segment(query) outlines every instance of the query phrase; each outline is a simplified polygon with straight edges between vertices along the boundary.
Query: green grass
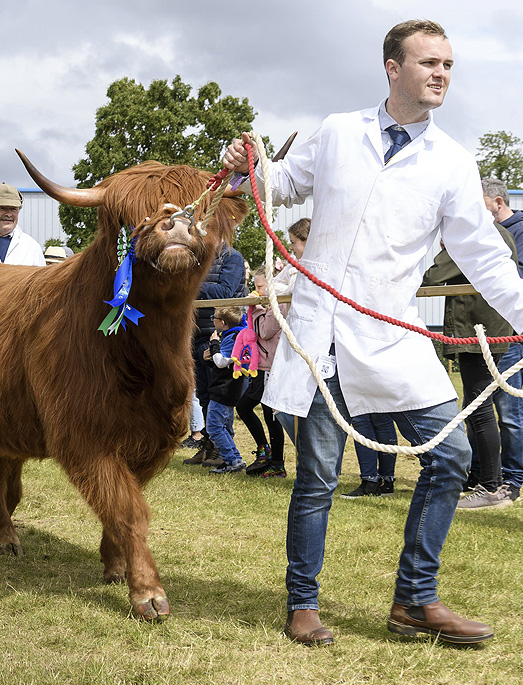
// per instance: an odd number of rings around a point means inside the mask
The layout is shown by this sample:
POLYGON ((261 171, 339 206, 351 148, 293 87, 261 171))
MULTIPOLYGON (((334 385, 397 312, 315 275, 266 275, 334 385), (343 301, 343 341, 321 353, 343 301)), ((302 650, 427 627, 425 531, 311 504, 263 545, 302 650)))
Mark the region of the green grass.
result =
MULTIPOLYGON (((146 488, 146 496, 152 512, 149 541, 171 604, 172 616, 164 624, 150 626, 130 617, 126 586, 104 586, 98 548, 101 529, 97 520, 53 462, 28 462, 24 472, 25 497, 15 513, 25 557, 0 557, 0 685, 64 683, 133 684, 193 683, 226 685, 239 683, 332 684, 344 683, 515 684, 523 683, 523 565, 521 561, 523 504, 497 511, 458 513, 442 555, 440 597, 455 611, 494 626, 497 636, 482 647, 458 648, 434 642, 429 637, 412 640, 391 635, 386 629, 405 520, 418 468, 415 459, 398 458, 395 497, 348 501, 335 497, 330 520, 320 600, 322 620, 335 632, 336 644, 331 648, 309 649, 289 642, 281 633, 285 617, 285 543, 286 515, 294 470, 294 454, 289 444, 286 455, 290 478, 265 481, 240 474, 213 478, 200 466, 183 466, 182 459, 192 453, 182 450, 174 456, 168 468, 146 488)), ((360 481, 352 444, 346 450, 339 492, 353 488, 360 481)), ((254 448, 243 424, 236 422, 238 444, 246 456, 254 448)))

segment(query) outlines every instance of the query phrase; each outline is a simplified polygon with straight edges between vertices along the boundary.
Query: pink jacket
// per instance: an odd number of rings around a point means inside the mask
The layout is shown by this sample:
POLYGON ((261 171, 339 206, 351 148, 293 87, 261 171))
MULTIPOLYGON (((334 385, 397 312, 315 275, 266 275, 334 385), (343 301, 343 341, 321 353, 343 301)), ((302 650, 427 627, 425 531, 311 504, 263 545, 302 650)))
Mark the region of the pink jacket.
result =
MULTIPOLYGON (((259 360, 258 367, 259 371, 266 371, 270 370, 279 340, 281 333, 281 328, 272 311, 271 306, 265 307, 258 305, 254 308, 253 315, 253 323, 254 329, 258 337, 259 360)), ((279 308, 281 313, 285 317, 287 313, 287 305, 280 303, 279 308)))

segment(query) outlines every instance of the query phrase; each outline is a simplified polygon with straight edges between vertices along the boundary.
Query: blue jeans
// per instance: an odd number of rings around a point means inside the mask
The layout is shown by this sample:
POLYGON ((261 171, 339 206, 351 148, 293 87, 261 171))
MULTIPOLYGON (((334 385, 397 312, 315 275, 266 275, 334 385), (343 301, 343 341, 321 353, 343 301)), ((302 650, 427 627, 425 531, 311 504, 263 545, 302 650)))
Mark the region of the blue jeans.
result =
MULTIPOLYGON (((355 449, 360 469, 360 479, 375 482, 387 481, 392 482, 394 478, 396 458, 396 454, 378 452, 355 441, 355 449)), ((352 425, 360 434, 383 444, 397 444, 397 437, 394 425, 388 414, 373 413, 360 415, 352 417, 352 425)))
MULTIPOLYGON (((501 461, 504 481, 519 487, 523 487, 523 399, 512 396, 501 389, 494 391, 494 402, 498 415, 498 420, 501 436, 501 461)), ((511 343, 508 351, 501 358, 497 367, 501 373, 523 358, 523 343, 511 343)), ((523 383, 523 373, 522 369, 508 379, 509 384, 521 390, 523 383)))
POLYGON ((234 432, 233 428, 234 414, 234 407, 227 406, 210 399, 207 411, 206 427, 208 434, 223 460, 228 464, 233 464, 242 460, 241 456, 234 442, 234 432))
MULTIPOLYGON (((319 584, 316 579, 322 568, 328 517, 341 466, 347 435, 334 421, 321 393, 317 391, 307 418, 299 418, 297 441, 297 473, 288 513, 287 547, 288 565, 287 570, 288 610, 317 609, 319 584)), ((471 458, 470 446, 461 423, 438 447, 420 457, 422 469, 413 495, 405 529, 405 544, 400 559, 394 601, 406 605, 424 605, 437 601, 436 586, 440 552, 447 535, 471 458)), ((457 402, 451 401, 437 406, 406 412, 389 413, 404 437, 413 444, 421 444, 432 438, 458 413, 457 402)), ((351 420, 340 389, 338 378, 336 374, 326 382, 340 412, 346 420, 351 420)), ((279 417, 283 424, 288 415, 279 417)))

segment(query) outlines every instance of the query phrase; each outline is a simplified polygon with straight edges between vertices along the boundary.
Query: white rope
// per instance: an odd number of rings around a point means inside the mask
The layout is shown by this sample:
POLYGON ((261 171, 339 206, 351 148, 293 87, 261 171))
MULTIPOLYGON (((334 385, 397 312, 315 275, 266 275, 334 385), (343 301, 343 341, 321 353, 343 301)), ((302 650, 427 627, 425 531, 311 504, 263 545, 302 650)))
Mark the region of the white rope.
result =
MULTIPOLYGON (((375 451, 410 456, 416 456, 426 453, 438 445, 463 421, 472 413, 499 387, 516 396, 523 397, 523 390, 516 390, 505 381, 523 367, 523 359, 500 375, 496 367, 489 348, 482 324, 477 324, 475 328, 481 349, 488 367, 494 379, 477 398, 452 419, 436 436, 426 443, 416 446, 407 446, 383 444, 367 438, 356 431, 344 418, 339 411, 331 394, 314 360, 299 344, 295 336, 280 311, 274 286, 272 269, 273 261, 273 242, 267 233, 266 246, 266 276, 269 301, 274 315, 286 336, 291 346, 307 363, 332 415, 340 427, 352 438, 359 443, 375 451)), ((258 147, 265 188, 265 215, 272 218, 272 191, 268 161, 263 141, 258 133, 251 131, 249 135, 254 139, 258 147)))

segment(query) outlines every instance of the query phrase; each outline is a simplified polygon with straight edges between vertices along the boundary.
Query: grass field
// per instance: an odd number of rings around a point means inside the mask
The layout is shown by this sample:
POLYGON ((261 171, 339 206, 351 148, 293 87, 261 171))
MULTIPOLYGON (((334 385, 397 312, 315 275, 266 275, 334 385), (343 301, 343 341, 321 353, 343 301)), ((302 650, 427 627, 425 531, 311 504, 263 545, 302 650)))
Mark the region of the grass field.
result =
MULTIPOLYGON (((153 513, 149 541, 171 604, 172 616, 164 624, 150 626, 130 617, 126 586, 104 586, 98 552, 101 525, 52 461, 27 463, 24 473, 25 496, 15 515, 25 557, 0 557, 0 685, 64 683, 99 684, 266 684, 408 683, 523 684, 523 565, 520 560, 523 537, 523 506, 520 502, 501 511, 458 512, 443 552, 439 596, 455 611, 494 626, 497 636, 483 646, 456 648, 426 638, 410 639, 394 636, 386 630, 403 527, 418 469, 415 459, 398 458, 396 493, 393 497, 348 501, 335 497, 329 526, 325 566, 320 578, 322 619, 335 633, 336 645, 313 650, 289 642, 281 633, 285 617, 285 543, 286 513, 296 464, 290 444, 286 453, 289 478, 264 481, 237 474, 213 478, 201 466, 183 466, 182 459, 192 453, 183 450, 174 455, 168 469, 148 486, 145 495, 153 513)), ((347 448, 338 492, 350 490, 360 482, 352 444, 347 448)), ((248 456, 253 446, 243 424, 236 422, 239 448, 248 456)))

